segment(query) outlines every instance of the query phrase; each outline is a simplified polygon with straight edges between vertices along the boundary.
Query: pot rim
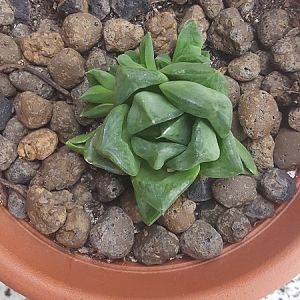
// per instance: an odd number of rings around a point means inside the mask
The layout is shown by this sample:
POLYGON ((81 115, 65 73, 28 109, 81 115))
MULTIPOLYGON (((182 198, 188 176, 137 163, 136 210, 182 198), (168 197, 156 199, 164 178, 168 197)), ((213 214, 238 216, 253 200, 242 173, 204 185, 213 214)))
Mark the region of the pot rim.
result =
POLYGON ((293 200, 277 209, 275 216, 259 225, 250 233, 244 241, 238 244, 227 246, 221 255, 211 260, 201 262, 189 259, 175 260, 161 266, 145 266, 129 262, 108 263, 100 261, 96 261, 78 254, 71 253, 39 233, 25 221, 18 221, 4 208, 0 208, 0 280, 32 299, 75 299, 150 299, 154 298, 169 299, 226 299, 243 299, 256 300, 279 287, 300 272, 300 180, 298 171, 297 184, 297 194, 293 200))

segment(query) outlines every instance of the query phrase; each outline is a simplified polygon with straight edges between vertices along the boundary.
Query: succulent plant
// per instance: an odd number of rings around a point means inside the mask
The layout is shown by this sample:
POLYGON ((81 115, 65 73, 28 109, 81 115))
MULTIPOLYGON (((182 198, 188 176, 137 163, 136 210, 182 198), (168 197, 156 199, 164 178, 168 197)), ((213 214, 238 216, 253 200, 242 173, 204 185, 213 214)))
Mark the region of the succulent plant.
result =
POLYGON ((110 68, 109 72, 96 69, 86 72, 90 87, 83 95, 81 99, 90 105, 81 115, 88 118, 104 118, 103 123, 94 131, 73 138, 66 143, 73 150, 82 154, 87 162, 94 166, 119 175, 130 175, 138 207, 143 221, 148 225, 153 224, 193 182, 199 174, 215 178, 223 178, 241 174, 257 173, 256 167, 250 154, 231 132, 232 112, 232 104, 228 97, 227 82, 222 74, 210 66, 209 52, 202 50, 201 36, 195 21, 190 21, 181 30, 172 59, 167 53, 155 57, 150 33, 145 36, 140 45, 139 52, 129 50, 117 58, 118 64, 110 68))

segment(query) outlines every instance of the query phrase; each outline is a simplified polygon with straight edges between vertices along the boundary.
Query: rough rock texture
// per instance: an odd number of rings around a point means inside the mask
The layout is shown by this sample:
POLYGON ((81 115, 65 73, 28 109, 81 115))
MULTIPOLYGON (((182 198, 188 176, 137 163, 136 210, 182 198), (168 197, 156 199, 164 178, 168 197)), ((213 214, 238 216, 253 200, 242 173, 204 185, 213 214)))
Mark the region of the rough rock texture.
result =
POLYGON ((85 164, 82 158, 76 153, 69 151, 67 148, 63 147, 59 149, 59 151, 53 154, 49 157, 43 161, 42 166, 35 177, 32 181, 32 184, 37 184, 43 186, 49 190, 61 190, 72 187, 79 179, 83 173, 85 169, 85 164))
POLYGON ((188 230, 181 235, 180 240, 180 245, 182 252, 196 259, 204 260, 213 258, 221 254, 223 247, 223 243, 221 235, 209 224, 201 220, 197 220, 188 230))
POLYGON ((5 128, 7 123, 11 117, 13 113, 13 102, 5 97, 0 93, 0 131, 1 131, 5 128))
POLYGON ((275 168, 270 170, 262 176, 260 183, 259 188, 263 196, 267 199, 277 204, 281 204, 292 199, 295 194, 297 189, 295 180, 291 177, 283 170, 275 168))
POLYGON ((142 219, 139 212, 137 204, 135 198, 134 192, 131 190, 127 190, 121 195, 119 205, 132 220, 134 224, 136 224, 142 222, 142 219))
POLYGON ((18 47, 18 46, 15 42, 10 36, 0 33, 0 65, 4 64, 17 63, 21 58, 21 52, 18 47))
POLYGON ((30 0, 21 0, 23 1, 17 0, 9 0, 14 9, 15 19, 19 21, 25 22, 25 23, 29 21, 30 19, 31 14, 30 13, 31 8, 31 4, 30 0))
POLYGON ((240 87, 238 82, 232 78, 228 76, 225 76, 226 80, 227 80, 228 88, 228 96, 232 103, 234 109, 235 106, 236 107, 239 101, 240 97, 240 87))
POLYGON ((0 184, 0 205, 6 207, 7 205, 7 200, 8 196, 6 188, 4 186, 0 184))
POLYGON ((0 73, 0 95, 1 93, 6 97, 11 97, 15 95, 16 94, 16 90, 14 86, 13 86, 9 80, 9 78, 6 74, 2 73, 0 73))
POLYGON ((97 68, 104 70, 106 70, 112 65, 115 63, 115 59, 107 55, 107 54, 104 50, 97 48, 95 48, 91 50, 85 64, 86 70, 89 70, 97 68))
POLYGON ((0 171, 3 171, 9 168, 12 163, 16 158, 17 156, 16 145, 12 142, 1 135, 0 136, 0 171))
MULTIPOLYGON (((24 197, 23 197, 18 193, 10 189, 7 201, 7 206, 8 210, 12 215, 18 219, 24 219, 27 217, 26 208, 26 201, 24 197)), ((18 186, 18 187, 24 190, 26 190, 26 187, 21 185, 18 186)))
POLYGON ((104 31, 103 31, 105 43, 107 51, 125 52, 125 51, 136 48, 138 46, 144 35, 144 31, 142 27, 131 23, 126 20, 122 19, 111 19, 106 22, 104 27, 104 31))
POLYGON ((84 52, 92 48, 96 44, 98 43, 102 36, 102 25, 100 20, 94 16, 90 14, 86 13, 77 13, 69 15, 65 19, 62 28, 62 35, 65 42, 67 46, 76 50, 80 52, 84 52))
POLYGON ((203 9, 206 15, 209 19, 213 19, 217 17, 221 11, 222 10, 224 9, 223 1, 221 0, 199 0, 199 2, 203 9))
POLYGON ((277 135, 280 129, 281 124, 282 120, 282 114, 279 110, 279 114, 275 120, 275 124, 271 131, 271 134, 273 137, 277 135))
POLYGON ((240 89, 242 94, 252 91, 257 91, 261 89, 265 90, 261 87, 264 77, 260 75, 259 74, 256 78, 250 81, 244 82, 240 82, 240 89))
POLYGON ((148 265, 152 265, 165 263, 172 258, 176 256, 179 250, 179 241, 176 235, 168 231, 164 227, 157 225, 151 225, 153 226, 144 228, 141 232, 136 235, 135 242, 133 248, 134 255, 138 262, 148 265))
POLYGON ((4 26, 13 24, 15 20, 13 8, 7 0, 0 0, 0 26, 4 26))
POLYGON ((20 140, 30 131, 18 120, 17 115, 9 120, 3 132, 3 136, 7 139, 11 141, 16 144, 17 144, 21 141, 20 140))
POLYGON ((176 201, 165 213, 158 221, 160 225, 164 226, 168 230, 176 234, 182 233, 188 229, 195 221, 195 217, 194 212, 196 208, 196 203, 183 197, 179 197, 176 201))
POLYGON ((96 0, 89 0, 89 3, 90 13, 95 16, 101 20, 105 18, 110 12, 110 0, 100 0, 102 1, 96 0))
POLYGON ((188 189, 186 193, 187 194, 187 198, 195 202, 201 202, 206 201, 212 199, 212 195, 211 186, 214 180, 214 179, 206 177, 207 176, 199 176, 188 189))
POLYGON ((245 204, 251 203, 255 199, 257 195, 256 186, 256 180, 251 177, 240 175, 241 176, 236 176, 224 179, 219 179, 214 182, 212 189, 214 197, 219 203, 228 208, 236 207, 245 204))
POLYGON ((18 24, 17 23, 13 29, 12 28, 11 34, 15 41, 19 44, 22 38, 26 37, 24 36, 29 36, 31 33, 31 31, 28 25, 21 23, 18 24))
POLYGON ((294 169, 300 166, 300 132, 295 131, 290 129, 282 128, 279 132, 275 140, 274 157, 274 162, 277 167, 284 169, 294 169))
POLYGON ((59 33, 48 31, 50 32, 35 32, 30 35, 25 37, 21 40, 20 44, 23 54, 27 60, 37 65, 46 66, 52 58, 64 48, 64 43, 59 33))
POLYGON ((148 0, 141 0, 137 1, 133 0, 111 0, 111 6, 114 12, 120 17, 125 19, 130 20, 141 15, 143 15, 150 11, 151 6, 150 5, 150 1, 148 0))
POLYGON ((54 152, 57 146, 58 142, 58 138, 55 132, 51 130, 46 128, 42 128, 34 131, 23 137, 20 142, 18 146, 18 152, 19 156, 28 160, 43 160, 45 159, 54 152))
POLYGON ((238 9, 241 15, 245 18, 247 18, 247 17, 252 10, 254 6, 255 2, 255 0, 225 0, 225 5, 228 7, 234 7, 238 9))
POLYGON ((216 49, 232 55, 242 55, 250 49, 253 38, 253 34, 251 26, 242 19, 239 12, 236 8, 228 8, 221 11, 220 13, 213 22, 208 32, 208 40, 212 46, 216 49))
POLYGON ((245 132, 249 137, 254 139, 261 138, 269 134, 275 125, 279 115, 277 104, 272 95, 264 91, 251 91, 246 93, 241 96, 238 110, 240 122, 245 132))
POLYGON ((57 10, 58 14, 63 17, 65 17, 71 14, 82 12, 87 13, 88 11, 88 0, 61 0, 58 5, 57 10))
POLYGON ((203 205, 200 206, 199 211, 199 219, 204 221, 208 223, 215 228, 216 228, 217 221, 220 215, 225 212, 226 208, 224 207, 214 200, 210 200, 210 201, 203 202, 203 205))
POLYGON ((15 100, 14 103, 15 110, 18 118, 27 128, 32 129, 36 129, 42 127, 48 123, 51 119, 52 115, 52 103, 45 99, 30 91, 26 91, 18 95, 15 100))
POLYGON ((82 207, 87 203, 93 201, 93 197, 92 193, 87 185, 79 181, 79 182, 72 187, 71 191, 73 195, 74 202, 79 206, 82 207))
POLYGON ((273 66, 271 64, 271 54, 272 53, 260 50, 259 50, 255 53, 259 56, 260 60, 260 74, 263 75, 267 75, 273 70, 273 66))
POLYGON ((224 241, 231 243, 236 243, 242 241, 248 234, 251 230, 251 224, 248 218, 236 208, 231 208, 223 213, 219 218, 217 222, 217 230, 221 235, 224 241))
POLYGON ((99 254, 112 259, 118 259, 128 255, 133 245, 134 241, 134 226, 130 218, 121 208, 117 207, 111 207, 101 216, 96 225, 93 226, 90 232, 90 242, 93 247, 97 250, 99 254))
POLYGON ((151 18, 148 23, 148 29, 152 34, 154 49, 156 54, 169 53, 174 49, 176 43, 177 37, 177 23, 175 18, 173 14, 169 12, 161 12, 163 13, 158 13, 151 18))
POLYGON ((289 113, 288 117, 288 121, 289 125, 291 128, 300 132, 300 108, 298 107, 294 108, 292 108, 289 113))
POLYGON ((238 111, 234 111, 233 114, 231 130, 234 136, 240 141, 244 141, 247 137, 246 133, 244 132, 243 128, 240 123, 239 118, 238 111))

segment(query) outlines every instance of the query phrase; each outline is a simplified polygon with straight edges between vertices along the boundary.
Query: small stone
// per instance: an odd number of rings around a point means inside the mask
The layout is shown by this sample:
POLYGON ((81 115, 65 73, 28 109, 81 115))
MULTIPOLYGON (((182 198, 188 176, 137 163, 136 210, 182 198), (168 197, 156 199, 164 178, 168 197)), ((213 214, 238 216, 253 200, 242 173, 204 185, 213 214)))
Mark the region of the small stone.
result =
POLYGON ((126 190, 121 196, 119 205, 132 220, 134 224, 137 224, 143 221, 140 215, 138 207, 136 201, 134 193, 132 190, 126 190))
POLYGON ((239 81, 249 81, 254 79, 259 75, 260 69, 260 63, 259 56, 253 53, 247 53, 242 56, 237 58, 236 58, 229 63, 228 68, 229 75, 235 79, 239 81))
POLYGON ((291 177, 283 170, 278 169, 274 168, 265 173, 262 177, 260 181, 259 188, 263 196, 267 199, 277 204, 281 204, 288 201, 292 199, 296 193, 297 189, 295 180, 291 177))
POLYGON ((259 56, 260 60, 260 74, 266 76, 264 75, 268 75, 273 69, 273 67, 271 64, 271 53, 264 51, 260 50, 255 53, 259 56))
POLYGON ((92 225, 98 224, 97 223, 100 217, 104 212, 104 207, 102 203, 97 200, 93 199, 84 204, 84 209, 88 216, 92 225))
POLYGON ((183 27, 188 21, 193 20, 197 22, 198 28, 201 33, 202 40, 203 44, 206 40, 207 36, 206 32, 208 29, 210 24, 209 23, 206 19, 205 16, 203 9, 198 5, 194 5, 188 9, 185 14, 183 18, 179 27, 179 33, 183 27))
POLYGON ((31 5, 30 0, 21 0, 23 1, 17 0, 9 0, 14 9, 15 19, 21 21, 27 22, 30 20, 31 12, 31 5))
POLYGON ((48 65, 48 69, 50 74, 54 81, 66 89, 70 89, 74 87, 82 81, 85 74, 84 64, 84 60, 82 56, 76 51, 70 48, 65 48, 57 54, 51 60, 48 65))
POLYGON ((261 89, 265 90, 273 96, 279 106, 287 106, 291 104, 292 100, 290 94, 287 92, 292 89, 291 88, 292 83, 290 79, 285 75, 284 75, 277 71, 272 72, 266 76, 262 82, 261 89))
POLYGON ((26 202, 27 212, 30 219, 30 223, 39 231, 44 234, 47 235, 54 233, 60 229, 64 224, 66 220, 67 216, 67 211, 66 206, 67 202, 72 201, 72 194, 66 190, 51 193, 42 187, 41 186, 33 185, 28 190, 26 202))
POLYGON ((239 118, 238 111, 233 111, 233 115, 232 122, 231 130, 233 134, 238 140, 242 142, 242 141, 246 140, 247 136, 243 129, 243 128, 240 123, 239 118))
POLYGON ((67 214, 67 218, 65 224, 57 231, 56 235, 56 239, 59 243, 68 248, 74 249, 79 248, 83 246, 87 240, 89 235, 91 224, 88 216, 84 210, 80 208, 75 208, 67 214))
POLYGON ((232 78, 228 76, 225 76, 226 80, 227 80, 228 88, 228 96, 232 103, 233 108, 236 107, 239 101, 240 97, 240 87, 238 82, 232 78))
POLYGON ((268 201, 260 195, 258 194, 255 200, 250 204, 243 206, 242 209, 243 214, 247 216, 250 220, 253 223, 257 221, 264 220, 273 217, 275 210, 274 204, 268 201))
POLYGON ((264 77, 260 75, 259 74, 256 78, 250 81, 244 82, 240 82, 240 89, 242 94, 244 94, 251 91, 257 91, 264 88, 261 88, 262 83, 264 79, 264 77))
POLYGON ((11 25, 14 23, 15 18, 13 9, 10 4, 7 0, 0 0, 0 26, 4 26, 11 25))
POLYGON ((245 18, 247 17, 254 7, 255 1, 256 0, 225 0, 225 3, 227 7, 234 7, 238 9, 241 15, 245 18))
POLYGON ((213 19, 217 17, 221 11, 222 10, 224 9, 223 1, 221 0, 199 0, 199 2, 204 11, 206 15, 209 19, 213 19))
POLYGON ((268 135, 264 137, 259 139, 253 140, 248 143, 247 147, 252 156, 255 163, 259 171, 263 171, 262 172, 266 170, 274 167, 273 155, 275 144, 275 143, 271 135, 268 135))
POLYGON ((177 4, 182 5, 186 3, 188 1, 186 0, 170 0, 173 2, 177 4))
POLYGON ((95 16, 101 20, 103 20, 110 12, 110 0, 89 0, 90 13, 95 16))
POLYGON ((31 184, 38 184, 45 187, 48 190, 61 190, 66 189, 71 187, 79 180, 82 175, 84 171, 86 166, 81 156, 76 153, 70 151, 65 147, 63 147, 43 161, 42 166, 39 170, 36 176, 32 180, 31 184))
POLYGON ((64 101, 58 101, 53 104, 53 114, 50 125, 50 128, 58 134, 59 139, 62 143, 66 143, 69 139, 80 133, 80 127, 76 120, 72 106, 68 104, 64 101))
POLYGON ((45 18, 40 20, 39 25, 37 29, 37 32, 47 32, 51 31, 60 33, 60 29, 59 25, 56 20, 45 18))
MULTIPOLYGON (((18 90, 23 91, 31 91, 44 98, 49 99, 51 98, 54 92, 54 89, 48 84, 37 76, 28 72, 21 70, 17 70, 11 73, 10 72, 9 78, 11 82, 18 90)), ((30 67, 41 73, 49 78, 50 78, 50 76, 45 68, 31 66, 33 67, 30 67)))
POLYGON ((248 218, 242 213, 238 209, 232 208, 223 213, 219 218, 217 222, 217 230, 221 235, 224 241, 231 243, 236 243, 241 241, 250 233, 251 229, 251 224, 248 218))
POLYGON ((0 183, 0 206, 4 206, 5 207, 7 206, 7 202, 8 196, 6 188, 2 185, 0 183))
POLYGON ((175 234, 168 231, 163 227, 158 225, 152 225, 152 226, 144 228, 141 232, 136 235, 135 242, 133 248, 134 255, 138 262, 142 263, 146 265, 153 265, 162 264, 168 261, 176 256, 179 250, 179 241, 175 234))
POLYGON ((228 208, 236 207, 244 204, 248 204, 252 202, 256 198, 257 194, 256 187, 256 180, 248 176, 240 175, 224 179, 220 179, 216 180, 212 186, 212 189, 214 197, 219 203, 228 208))
POLYGON ((122 19, 111 19, 106 22, 104 28, 104 38, 107 52, 108 51, 124 52, 128 50, 136 48, 138 46, 144 35, 144 31, 142 27, 131 23, 126 20, 122 19))
POLYGON ((74 202, 79 206, 82 207, 87 203, 93 201, 93 196, 90 190, 87 186, 86 184, 79 182, 71 189, 71 191, 73 195, 74 202))
POLYGON ((23 39, 25 37, 30 35, 31 33, 31 31, 27 24, 20 23, 16 25, 14 25, 16 26, 12 29, 11 34, 14 38, 15 41, 19 44, 22 38, 23 39))
POLYGON ((3 171, 9 168, 12 163, 16 158, 17 156, 16 145, 12 142, 1 135, 0 136, 0 171, 3 171))
POLYGON ((11 97, 15 95, 16 94, 16 90, 14 86, 13 86, 9 80, 9 79, 8 75, 4 74, 5 73, 0 73, 0 94, 1 94, 5 97, 11 97))
POLYGON ((93 226, 90 232, 90 242, 93 247, 98 251, 98 253, 110 259, 119 259, 124 257, 129 254, 133 245, 134 241, 134 226, 131 219, 129 217, 121 208, 117 207, 110 207, 100 218, 97 224, 93 226))
POLYGON ((110 202, 118 197, 125 191, 125 187, 124 182, 122 176, 120 176, 100 170, 97 173, 95 180, 95 188, 97 192, 98 198, 99 201, 105 203, 110 202))
MULTIPOLYGON (((9 190, 9 194, 7 203, 8 211, 15 217, 19 219, 24 219, 27 217, 26 208, 26 201, 24 197, 23 197, 18 193, 12 190, 9 190)), ((19 185, 20 188, 26 189, 26 187, 25 186, 21 186, 19 185)))
POLYGON ((5 97, 0 93, 0 131, 1 131, 5 128, 7 123, 11 117, 13 113, 13 102, 5 97))
POLYGON ((254 139, 261 138, 269 134, 272 130, 276 123, 279 116, 279 113, 276 101, 274 100, 273 96, 266 92, 261 90, 259 91, 251 91, 246 93, 241 96, 238 110, 240 122, 245 132, 249 137, 254 139))
POLYGON ((180 240, 180 245, 182 252, 186 254, 195 259, 204 260, 210 259, 215 257, 221 254, 223 247, 223 243, 221 235, 209 224, 201 220, 197 220, 188 230, 181 235, 180 240))
POLYGON ((3 136, 7 139, 11 141, 16 144, 19 144, 20 140, 30 131, 18 120, 17 115, 9 120, 3 132, 3 136))
POLYGON ((290 127, 295 130, 300 132, 300 108, 298 107, 296 108, 292 108, 289 113, 288 118, 288 122, 290 127))
POLYGON ((64 43, 59 33, 55 32, 49 32, 35 32, 30 35, 23 38, 20 43, 20 46, 26 59, 31 62, 37 65, 46 66, 55 55, 61 51, 64 47, 64 43))
POLYGON ((212 193, 211 186, 214 181, 214 179, 204 176, 199 176, 188 189, 186 193, 187 193, 187 198, 195 202, 201 202, 206 201, 212 199, 212 193))
POLYGON ((214 200, 211 200, 201 203, 200 207, 199 218, 200 219, 208 223, 215 228, 216 228, 217 221, 220 215, 225 212, 226 208, 225 208, 219 204, 214 200))
POLYGON ((291 170, 295 169, 300 166, 300 132, 295 131, 290 129, 282 128, 279 132, 275 140, 274 157, 274 162, 277 167, 284 169, 291 170))
POLYGON ((273 61, 283 72, 295 72, 300 71, 300 36, 287 36, 276 42, 276 44, 272 47, 273 61))
POLYGON ((282 114, 279 110, 279 113, 276 119, 275 120, 275 125, 273 127, 271 131, 271 135, 274 137, 275 135, 276 137, 280 129, 282 120, 282 114))
POLYGON ((17 184, 28 184, 32 178, 36 175, 37 171, 40 167, 40 163, 37 161, 28 161, 21 158, 17 158, 12 164, 9 169, 5 171, 5 176, 8 180, 17 184))
POLYGON ((278 40, 282 38, 289 28, 289 19, 288 14, 285 10, 281 9, 273 9, 263 14, 257 27, 257 32, 258 38, 261 43, 264 47, 268 48, 275 44, 278 40))
POLYGON ((77 13, 79 12, 88 13, 88 0, 61 0, 58 5, 57 10, 60 16, 65 17, 71 14, 77 13))
POLYGON ((107 55, 107 53, 103 50, 99 48, 95 48, 91 51, 90 52, 88 58, 87 58, 85 66, 87 70, 95 69, 108 70, 111 65, 115 64, 115 60, 111 57, 107 55))
POLYGON ((10 36, 0 33, 0 65, 7 64, 11 64, 16 63, 22 58, 21 53, 15 41, 10 36))
POLYGON ((58 142, 58 138, 55 132, 51 130, 46 128, 42 128, 34 131, 23 137, 18 146, 18 152, 19 156, 26 159, 30 161, 35 160, 44 160, 54 152, 57 146, 58 142))
POLYGON ((79 52, 84 52, 92 48, 96 44, 98 43, 102 36, 102 25, 100 20, 94 16, 90 14, 86 13, 76 13, 70 15, 66 17, 62 26, 62 35, 65 42, 67 46, 74 49, 79 52))
POLYGON ((175 17, 172 13, 168 12, 162 12, 158 13, 151 18, 148 23, 148 29, 152 35, 154 48, 156 54, 171 53, 176 45, 177 37, 177 23, 175 17))
POLYGON ((37 129, 42 127, 48 123, 51 119, 52 115, 52 103, 45 99, 32 92, 28 91, 29 92, 24 92, 18 95, 15 100, 14 105, 18 119, 29 129, 37 129))
POLYGON ((141 0, 137 1, 133 0, 111 0, 111 6, 114 12, 120 17, 124 19, 130 20, 138 16, 143 15, 150 11, 151 6, 149 0, 141 0))

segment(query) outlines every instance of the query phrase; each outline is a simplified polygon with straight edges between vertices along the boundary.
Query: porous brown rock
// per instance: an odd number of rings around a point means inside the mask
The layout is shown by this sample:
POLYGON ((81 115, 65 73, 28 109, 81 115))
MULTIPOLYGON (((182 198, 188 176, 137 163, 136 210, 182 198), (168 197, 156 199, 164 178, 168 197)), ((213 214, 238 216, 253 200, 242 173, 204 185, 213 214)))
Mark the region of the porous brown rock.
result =
POLYGON ((17 63, 21 58, 21 52, 18 46, 12 37, 9 36, 2 33, 0 33, 0 65, 5 64, 17 63))

